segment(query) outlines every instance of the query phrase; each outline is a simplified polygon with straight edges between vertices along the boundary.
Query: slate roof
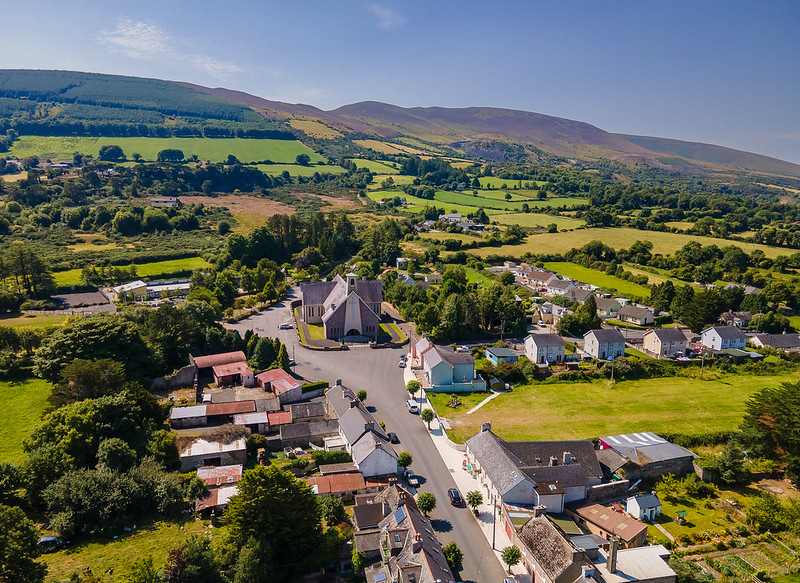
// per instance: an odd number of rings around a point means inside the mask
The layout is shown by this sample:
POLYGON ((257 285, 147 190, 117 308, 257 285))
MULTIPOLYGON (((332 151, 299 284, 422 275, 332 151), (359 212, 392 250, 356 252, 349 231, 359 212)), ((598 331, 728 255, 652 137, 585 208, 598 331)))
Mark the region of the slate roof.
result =
POLYGON ((446 347, 436 346, 435 349, 442 360, 452 366, 463 364, 474 364, 475 362, 474 358, 471 353, 465 352, 456 352, 446 347))
POLYGON ((517 354, 507 348, 501 348, 491 347, 486 349, 487 352, 498 358, 512 357, 516 358, 517 354))
POLYGON ((612 449, 599 449, 596 453, 599 462, 602 468, 606 468, 609 476, 625 465, 627 461, 625 458, 612 449))
POLYGON ((281 404, 279 400, 275 398, 267 398, 263 399, 255 399, 256 411, 272 412, 276 412, 281 410, 281 404))
POLYGON ((720 319, 724 321, 728 321, 732 322, 737 319, 747 321, 752 321, 754 315, 750 312, 744 311, 726 311, 721 314, 720 319))
POLYGON ((618 314, 621 316, 625 316, 633 318, 640 319, 644 318, 648 314, 653 315, 653 311, 647 307, 641 307, 630 305, 625 305, 620 308, 618 314))
POLYGON ((389 445, 387 441, 376 436, 367 434, 352 446, 351 452, 354 462, 359 465, 376 451, 381 450, 390 456, 396 459, 398 455, 393 448, 389 445))
POLYGON ((565 538, 554 524, 545 516, 539 516, 528 521, 522 528, 518 534, 518 538, 529 550, 536 562, 545 572, 551 581, 555 581, 573 565, 575 548, 565 538))
POLYGON ((513 462, 505 450, 502 439, 497 436, 490 431, 482 431, 465 442, 479 462, 482 470, 487 475, 498 492, 502 496, 522 481, 527 479, 513 462))
POLYGON ((325 410, 324 403, 315 400, 314 402, 302 403, 291 405, 289 408, 291 412, 293 420, 315 417, 320 417, 324 416, 325 410))
POLYGON ((763 346, 770 346, 777 349, 781 349, 800 348, 800 334, 760 334, 755 337, 763 346))
POLYGON ((547 283, 547 287, 552 289, 561 290, 565 290, 572 286, 576 286, 572 280, 563 280, 555 278, 548 281, 547 283))
MULTIPOLYGON (((525 467, 521 469, 524 474, 539 485, 547 483, 557 483, 564 487, 575 487, 586 486, 588 482, 586 474, 579 464, 574 463, 569 465, 546 466, 532 467, 525 467)), ((546 494, 550 492, 545 491, 541 493, 546 494)))
POLYGON ((325 394, 326 400, 333 409, 338 417, 340 417, 351 408, 351 404, 356 400, 355 391, 341 385, 335 385, 327 390, 325 394))
POLYGON ((376 528, 379 523, 391 510, 387 503, 380 502, 378 503, 357 504, 353 508, 353 512, 354 524, 357 530, 376 528))
POLYGON ((658 508, 662 506, 662 505, 657 495, 653 493, 642 493, 644 494, 639 494, 634 497, 640 509, 645 509, 658 508))
POLYGON ((594 336, 598 343, 625 343, 625 339, 622 333, 616 329, 594 329, 584 334, 584 338, 590 335, 594 336))
POLYGON ((564 346, 565 343, 562 337, 557 334, 548 333, 544 334, 531 334, 527 337, 532 339, 537 348, 552 346, 564 346))
MULTIPOLYGON (((336 300, 337 306, 348 294, 347 281, 337 274, 330 282, 320 282, 301 284, 301 298, 304 305, 324 305, 328 306, 336 300)), ((381 280, 355 280, 355 290, 359 297, 368 303, 379 303, 383 302, 382 284, 381 280)))
POLYGON ((578 465, 589 476, 602 476, 602 470, 598 462, 593 442, 586 440, 561 440, 559 441, 527 441, 505 442, 505 448, 519 459, 524 466, 537 468, 549 465, 551 456, 557 459, 557 467, 566 467, 578 465), (570 453, 573 459, 570 464, 563 464, 563 457, 566 452, 570 453))
POLYGON ((660 328, 658 329, 654 329, 646 333, 645 336, 653 334, 662 342, 686 342, 686 335, 680 330, 676 328, 660 328))
POLYGON ((357 471, 357 468, 354 463, 350 462, 343 462, 345 463, 331 464, 323 464, 318 467, 321 475, 325 475, 339 473, 346 473, 350 472, 357 471))
POLYGON ((722 340, 734 340, 746 338, 745 334, 737 327, 733 326, 713 326, 703 330, 702 334, 712 331, 716 332, 722 340))
POLYGON ((614 305, 618 309, 621 307, 618 301, 613 299, 609 298, 596 297, 595 299, 598 310, 609 311, 614 305))
POLYGON ((198 369, 202 369, 237 362, 246 362, 247 359, 243 351, 235 351, 233 352, 222 353, 204 356, 192 357, 193 362, 198 369))
POLYGON ((368 412, 362 403, 349 409, 339 419, 339 426, 343 435, 352 447, 366 432, 370 431, 380 438, 388 441, 388 437, 385 432, 369 411, 368 412), (367 429, 367 425, 371 425, 371 429, 367 429))

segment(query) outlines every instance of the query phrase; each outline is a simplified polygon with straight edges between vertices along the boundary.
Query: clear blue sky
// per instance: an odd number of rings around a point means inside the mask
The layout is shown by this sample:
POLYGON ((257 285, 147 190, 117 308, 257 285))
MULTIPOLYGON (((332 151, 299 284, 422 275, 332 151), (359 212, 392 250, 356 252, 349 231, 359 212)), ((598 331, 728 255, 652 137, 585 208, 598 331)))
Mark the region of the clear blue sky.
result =
POLYGON ((707 142, 757 152, 800 163, 800 1, 649 0, 529 0, 507 1, 382 0, 348 1, 209 0, 41 1, 3 3, 3 46, 0 67, 78 70, 171 79, 242 90, 269 99, 306 103, 327 109, 362 100, 376 100, 404 106, 494 106, 526 110, 588 122, 605 130, 707 142))

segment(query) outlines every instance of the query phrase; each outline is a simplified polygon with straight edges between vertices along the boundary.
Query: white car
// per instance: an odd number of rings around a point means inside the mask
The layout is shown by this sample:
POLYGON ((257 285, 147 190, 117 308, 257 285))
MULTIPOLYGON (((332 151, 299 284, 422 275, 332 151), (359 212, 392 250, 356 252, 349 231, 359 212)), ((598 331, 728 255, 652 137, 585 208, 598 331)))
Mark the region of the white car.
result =
POLYGON ((457 352, 471 352, 471 347, 465 345, 463 346, 459 346, 454 350, 457 352))
POLYGON ((293 329, 293 325, 290 323, 282 323, 277 327, 281 330, 293 329))

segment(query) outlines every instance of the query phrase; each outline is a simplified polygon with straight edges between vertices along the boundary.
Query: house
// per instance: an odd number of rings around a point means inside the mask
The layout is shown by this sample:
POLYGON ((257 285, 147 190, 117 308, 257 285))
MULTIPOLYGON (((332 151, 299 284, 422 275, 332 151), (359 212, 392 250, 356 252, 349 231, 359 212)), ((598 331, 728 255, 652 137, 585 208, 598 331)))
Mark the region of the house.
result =
POLYGON ((649 326, 654 324, 655 320, 655 316, 653 312, 650 308, 630 305, 625 305, 620 308, 617 314, 617 318, 621 321, 639 326, 649 326))
POLYGON ((584 351, 594 357, 601 360, 612 359, 624 355, 625 347, 625 338, 619 330, 615 329, 595 329, 584 334, 584 351))
POLYGON ((455 223, 459 223, 463 221, 463 215, 459 213, 449 213, 445 214, 439 215, 438 220, 444 222, 455 223))
POLYGON ((442 282, 442 276, 437 273, 433 273, 429 274, 424 274, 424 282, 430 285, 440 285, 442 282))
POLYGON ((454 583, 455 579, 442 552, 442 547, 429 520, 423 516, 410 493, 395 484, 376 494, 355 496, 354 519, 358 527, 354 534, 354 550, 363 553, 366 558, 365 577, 367 583, 387 583, 394 581, 405 583, 454 583))
POLYGON ((654 493, 644 493, 628 497, 626 505, 626 509, 629 514, 638 520, 652 522, 661 515, 661 510, 662 506, 658 496, 654 493))
POLYGON ((117 301, 121 302, 142 301, 147 300, 147 284, 140 280, 135 280, 137 281, 130 282, 111 288, 117 301))
POLYGON ((594 295, 593 291, 589 289, 581 288, 577 288, 573 290, 570 290, 563 295, 569 299, 580 303, 584 303, 588 297, 594 295))
POLYGON ((534 314, 538 319, 548 324, 558 322, 563 315, 573 314, 573 311, 565 307, 549 302, 543 302, 537 310, 538 314, 534 314))
POLYGON ((643 337, 643 347, 644 351, 659 358, 680 354, 682 357, 686 352, 686 338, 683 332, 676 328, 662 328, 660 329, 653 329, 646 332, 643 337))
POLYGON ((212 372, 215 383, 220 387, 227 386, 240 386, 251 387, 255 385, 255 376, 246 361, 229 363, 212 366, 212 372))
POLYGON ((556 277, 550 279, 545 285, 546 294, 555 295, 561 295, 565 296, 569 293, 577 290, 577 287, 572 280, 564 280, 556 277))
POLYGON ((752 313, 745 311, 734 311, 730 310, 721 314, 719 319, 723 325, 730 326, 735 326, 740 328, 745 327, 749 327, 753 319, 752 313))
POLYGON ((180 428, 193 427, 207 425, 206 408, 205 404, 197 405, 183 407, 173 407, 170 411, 170 426, 174 428, 180 428))
POLYGON ((617 300, 611 298, 595 297, 598 315, 602 317, 616 317, 622 306, 617 300))
POLYGON ((548 512, 562 512, 565 503, 585 499, 589 487, 601 484, 603 472, 598 461, 591 441, 541 441, 507 442, 493 433, 489 424, 484 424, 481 432, 466 441, 466 459, 471 468, 478 476, 485 498, 493 495, 506 504, 527 504, 546 507, 548 512))
POLYGON ((525 348, 525 355, 530 361, 539 364, 546 364, 563 361, 565 357, 565 343, 562 337, 557 334, 531 334, 526 337, 524 342, 525 348))
POLYGON ((750 339, 751 344, 757 348, 769 347, 786 352, 795 352, 800 351, 800 334, 760 334, 755 336, 750 339))
POLYGON ((182 472, 188 472, 204 466, 222 466, 239 464, 244 465, 246 461, 246 448, 245 439, 242 437, 227 443, 216 441, 208 441, 203 438, 198 438, 182 449, 179 454, 182 472))
POLYGON ((701 343, 706 347, 716 350, 735 349, 744 350, 746 346, 746 336, 738 327, 732 326, 713 326, 702 331, 701 338, 701 343))
POLYGON ((302 306, 300 312, 304 321, 309 324, 323 324, 325 338, 335 340, 348 336, 369 336, 374 337, 378 336, 383 297, 381 280, 358 280, 354 273, 347 273, 346 280, 337 274, 331 281, 302 284, 300 289, 302 306))
POLYGON ((670 474, 681 477, 693 471, 693 461, 697 457, 693 452, 674 444, 651 432, 639 432, 641 433, 606 436, 599 439, 599 450, 596 456, 611 474, 621 469, 626 478, 630 480, 657 478, 670 474))
POLYGON ((581 580, 585 558, 585 554, 574 546, 562 532, 546 516, 538 516, 527 521, 519 532, 517 537, 524 550, 523 562, 528 571, 533 575, 532 579, 538 583, 574 583, 581 580))
POLYGON ((258 374, 255 378, 258 385, 266 391, 269 391, 275 394, 280 403, 285 404, 296 402, 308 397, 302 390, 302 384, 283 369, 275 368, 258 374))
POLYGON ((742 285, 734 283, 728 283, 725 287, 725 289, 737 288, 743 288, 744 294, 747 295, 756 294, 760 292, 759 288, 753 286, 747 285, 742 285))
POLYGON ((423 370, 433 392, 442 391, 452 392, 459 391, 468 391, 468 392, 485 390, 485 381, 477 377, 475 373, 475 360, 471 353, 457 352, 448 347, 440 346, 435 346, 424 353, 423 370))
POLYGON ((517 363, 518 357, 514 352, 507 348, 502 348, 488 347, 485 352, 486 359, 496 366, 502 362, 505 363, 517 363))
POLYGON ((567 513, 574 518, 580 526, 592 533, 608 539, 617 537, 621 545, 625 548, 640 547, 645 543, 647 534, 647 525, 611 508, 597 504, 590 504, 585 506, 575 507, 567 507, 567 513))
POLYGON ((416 360, 421 368, 424 364, 424 354, 433 349, 434 346, 432 342, 423 334, 419 341, 418 341, 412 346, 411 353, 412 360, 416 360))
POLYGON ((403 271, 407 270, 409 259, 404 257, 400 257, 396 258, 396 269, 399 270, 403 271))

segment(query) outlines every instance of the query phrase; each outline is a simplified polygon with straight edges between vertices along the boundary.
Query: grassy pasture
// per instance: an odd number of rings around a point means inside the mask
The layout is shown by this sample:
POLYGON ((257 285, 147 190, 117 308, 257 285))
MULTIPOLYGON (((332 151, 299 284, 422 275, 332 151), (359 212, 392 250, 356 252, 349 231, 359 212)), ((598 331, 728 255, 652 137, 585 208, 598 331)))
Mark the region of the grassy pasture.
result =
POLYGON ((291 127, 299 130, 313 137, 317 137, 325 139, 334 139, 342 135, 340 132, 317 121, 311 120, 292 119, 288 122, 291 127))
POLYGON ((74 152, 97 156, 100 147, 107 145, 119 145, 130 159, 133 153, 138 153, 146 160, 155 160, 159 151, 169 148, 181 149, 187 159, 195 154, 201 159, 217 162, 224 161, 230 153, 245 163, 266 160, 282 163, 293 163, 299 154, 308 154, 313 162, 321 162, 325 159, 298 141, 261 139, 250 139, 158 138, 119 137, 71 137, 23 136, 10 148, 9 155, 16 157, 37 156, 41 159, 71 161, 74 152))
MULTIPOLYGON (((165 275, 181 272, 186 272, 210 266, 204 259, 197 257, 168 260, 141 264, 136 264, 136 272, 139 277, 149 277, 165 275)), ((54 278, 57 286, 62 286, 79 285, 82 269, 73 269, 54 273, 54 278)))
POLYGON ((365 140, 354 140, 355 143, 365 148, 371 149, 377 152, 387 154, 425 155, 431 153, 402 144, 386 142, 372 139, 367 139, 365 140))
POLYGON ((555 216, 539 213, 511 213, 493 216, 492 219, 503 225, 509 225, 516 224, 525 227, 533 228, 538 226, 545 227, 550 224, 555 223, 559 230, 580 228, 585 224, 583 220, 567 217, 555 216))
POLYGON ((64 323, 68 316, 57 314, 29 314, 25 315, 13 314, 3 314, 0 318, 0 326, 5 326, 20 329, 39 328, 49 326, 60 325, 64 323))
MULTIPOLYGON (((479 177, 480 184, 485 189, 488 185, 492 188, 499 189, 504 188, 503 185, 508 189, 513 189, 514 185, 519 186, 520 181, 495 177, 479 177)), ((522 185, 528 182, 537 184, 538 187, 545 183, 541 181, 522 181, 522 185)))
POLYGON ((373 180, 367 187, 368 190, 379 190, 381 187, 381 183, 386 179, 391 177, 396 185, 411 184, 415 178, 413 176, 394 174, 376 174, 373 176, 373 180))
POLYGON ((17 464, 24 460, 25 455, 22 449, 23 442, 37 424, 48 406, 47 401, 52 388, 49 382, 38 379, 27 379, 19 382, 6 381, 0 382, 0 397, 3 403, 3 407, 0 411, 0 461, 7 461, 17 464))
POLYGON ((492 422, 493 431, 508 440, 565 439, 586 439, 612 434, 646 431, 694 434, 735 429, 742 420, 745 402, 752 393, 763 387, 774 387, 783 382, 797 382, 799 374, 788 374, 777 376, 755 376, 733 375, 714 380, 699 380, 691 378, 662 378, 618 382, 609 389, 609 382, 604 380, 587 383, 541 384, 516 386, 512 392, 500 395, 471 415, 465 413, 487 395, 481 393, 458 395, 463 404, 455 410, 446 406, 450 396, 444 393, 428 394, 438 414, 449 419, 453 430, 449 434, 454 441, 462 442, 478 432, 482 423, 492 422))
POLYGON ((295 177, 299 176, 308 177, 312 176, 316 173, 325 174, 325 173, 334 174, 340 174, 345 172, 344 168, 337 165, 324 165, 326 164, 304 166, 296 164, 260 164, 255 167, 269 176, 274 176, 281 175, 284 171, 288 171, 291 176, 295 177))
POLYGON ((487 248, 476 250, 475 253, 482 256, 497 254, 519 257, 526 253, 563 253, 575 247, 580 247, 593 240, 599 240, 616 249, 627 248, 637 240, 647 240, 653 242, 653 253, 671 254, 690 241, 697 241, 703 245, 715 244, 720 247, 736 245, 748 253, 756 249, 764 250, 766 256, 772 258, 787 253, 786 249, 751 243, 745 243, 714 238, 675 233, 644 231, 628 228, 586 228, 568 232, 531 234, 522 245, 487 248))
POLYGON ((621 293, 634 296, 641 296, 648 297, 651 289, 583 266, 568 262, 546 262, 544 267, 567 277, 606 289, 614 289, 621 293))
POLYGON ((358 158, 349 158, 349 160, 356 164, 357 168, 365 168, 374 174, 385 175, 393 175, 398 173, 399 171, 397 167, 388 162, 358 158))

